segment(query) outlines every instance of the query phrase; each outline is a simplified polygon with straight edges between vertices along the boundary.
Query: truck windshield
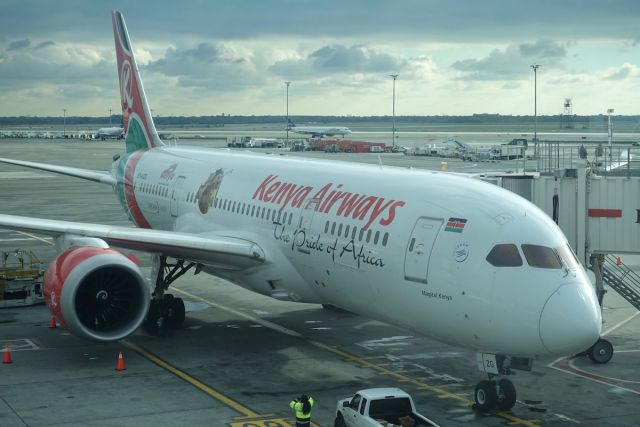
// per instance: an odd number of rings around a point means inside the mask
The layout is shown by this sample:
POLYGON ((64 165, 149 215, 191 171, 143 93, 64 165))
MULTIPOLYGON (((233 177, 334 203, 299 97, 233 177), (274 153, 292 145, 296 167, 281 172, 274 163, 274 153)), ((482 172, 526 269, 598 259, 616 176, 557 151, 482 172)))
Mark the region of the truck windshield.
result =
POLYGON ((376 419, 388 419, 389 416, 395 417, 404 416, 412 413, 412 409, 410 400, 407 396, 403 398, 397 398, 373 400, 370 402, 369 417, 376 419))

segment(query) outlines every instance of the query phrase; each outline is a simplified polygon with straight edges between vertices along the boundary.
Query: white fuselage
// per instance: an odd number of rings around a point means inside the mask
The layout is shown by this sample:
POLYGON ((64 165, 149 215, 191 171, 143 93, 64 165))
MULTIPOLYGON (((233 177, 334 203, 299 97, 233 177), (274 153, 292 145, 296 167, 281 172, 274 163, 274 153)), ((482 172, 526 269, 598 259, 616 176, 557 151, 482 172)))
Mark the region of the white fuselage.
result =
POLYGON ((520 267, 494 267, 485 258, 498 243, 527 244, 556 248, 568 245, 565 236, 546 214, 521 197, 488 183, 452 174, 366 165, 217 150, 163 147, 136 153, 114 164, 114 173, 123 183, 130 217, 140 226, 191 233, 239 237, 255 242, 265 251, 267 263, 247 271, 224 271, 205 266, 204 270, 264 295, 295 301, 332 304, 344 309, 404 327, 445 342, 489 352, 516 355, 566 354, 587 349, 599 336, 601 321, 598 302, 582 268, 532 268, 524 257, 520 267))

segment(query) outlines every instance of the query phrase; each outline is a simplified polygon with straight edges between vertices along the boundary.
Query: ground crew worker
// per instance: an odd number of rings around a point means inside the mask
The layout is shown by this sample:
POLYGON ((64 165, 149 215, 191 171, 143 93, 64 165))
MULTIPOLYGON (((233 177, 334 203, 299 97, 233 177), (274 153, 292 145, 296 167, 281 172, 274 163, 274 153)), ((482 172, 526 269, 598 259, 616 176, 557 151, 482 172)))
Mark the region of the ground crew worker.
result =
POLYGON ((311 409, 314 403, 314 399, 306 395, 302 395, 296 399, 291 401, 289 405, 291 409, 295 412, 296 420, 296 427, 310 427, 311 421, 311 409))

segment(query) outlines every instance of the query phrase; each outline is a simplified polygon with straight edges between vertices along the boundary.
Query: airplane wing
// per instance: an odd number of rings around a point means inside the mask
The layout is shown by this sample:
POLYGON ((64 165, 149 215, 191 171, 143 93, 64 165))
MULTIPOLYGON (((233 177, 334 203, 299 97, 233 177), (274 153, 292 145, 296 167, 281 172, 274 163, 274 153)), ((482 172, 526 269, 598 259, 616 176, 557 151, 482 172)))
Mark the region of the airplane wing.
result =
POLYGON ((0 162, 48 171, 56 173, 89 180, 92 181, 111 185, 115 185, 117 180, 108 172, 89 170, 85 169, 39 163, 35 162, 23 161, 5 158, 0 158, 0 162))
POLYGON ((109 244, 117 247, 154 253, 160 253, 170 257, 184 259, 209 265, 223 269, 239 270, 259 265, 265 262, 265 255, 263 251, 256 243, 243 239, 224 236, 210 235, 198 235, 169 231, 133 228, 35 218, 0 214, 0 228, 3 228, 57 237, 66 235, 99 238, 109 244))

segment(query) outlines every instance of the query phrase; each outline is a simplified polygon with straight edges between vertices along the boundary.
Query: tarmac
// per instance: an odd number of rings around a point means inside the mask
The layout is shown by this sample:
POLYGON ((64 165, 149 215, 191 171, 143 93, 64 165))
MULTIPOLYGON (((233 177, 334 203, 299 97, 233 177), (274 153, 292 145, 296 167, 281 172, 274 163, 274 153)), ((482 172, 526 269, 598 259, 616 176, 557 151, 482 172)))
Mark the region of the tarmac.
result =
MULTIPOLYGON (((443 426, 623 426, 640 425, 640 313, 612 290, 605 295, 604 334, 614 345, 615 353, 610 363, 596 366, 585 357, 535 360, 533 371, 510 377, 518 390, 518 402, 511 412, 481 413, 472 410, 474 385, 484 378, 476 368, 475 352, 443 344, 370 319, 309 304, 288 303, 257 295, 213 276, 187 274, 174 283, 173 293, 185 299, 187 316, 183 329, 166 331, 159 336, 150 336, 140 330, 125 340, 105 345, 77 338, 61 327, 49 329, 50 314, 44 305, 0 309, 0 348, 10 347, 13 364, 0 364, 0 426, 179 426, 285 427, 295 425, 287 403, 304 392, 314 397, 313 421, 316 426, 333 426, 336 402, 363 388, 397 386, 412 394, 419 411, 443 426), (123 352, 126 370, 116 371, 118 353, 123 352)), ((45 172, 0 164, 0 213, 73 221, 131 226, 109 186, 45 172)), ((2 157, 103 170, 110 169, 112 156, 123 151, 122 141, 5 140, 0 140, 2 157)), ((46 264, 57 256, 50 239, 8 230, 0 230, 0 251, 31 248, 46 264)), ((442 160, 393 154, 298 154, 440 170, 442 160)), ((517 169, 517 161, 477 164, 448 159, 447 169, 460 172, 517 169)), ((640 271, 640 257, 625 256, 622 261, 640 271)), ((150 267, 150 256, 139 253, 146 272, 150 267)), ((222 142, 198 141, 198 145, 220 146, 222 142)))

